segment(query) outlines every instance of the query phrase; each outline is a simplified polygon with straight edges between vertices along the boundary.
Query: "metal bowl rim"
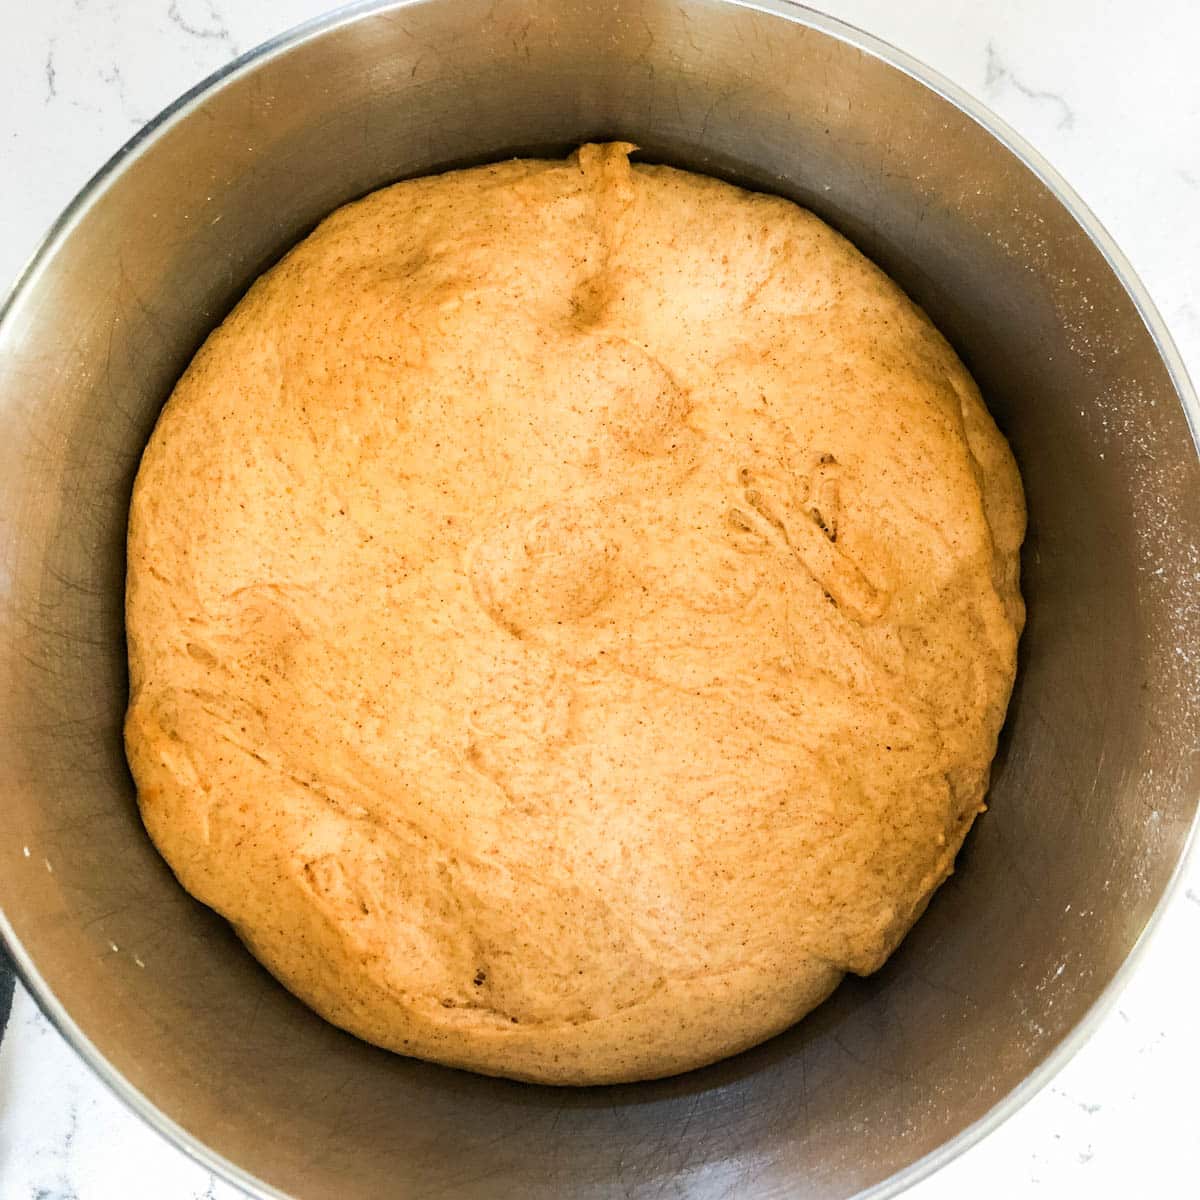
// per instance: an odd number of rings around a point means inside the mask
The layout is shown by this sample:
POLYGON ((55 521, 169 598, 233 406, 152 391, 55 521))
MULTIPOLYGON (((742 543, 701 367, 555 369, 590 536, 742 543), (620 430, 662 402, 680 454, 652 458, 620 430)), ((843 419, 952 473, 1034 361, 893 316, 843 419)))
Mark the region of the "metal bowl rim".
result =
MULTIPOLYGON (((1132 266, 1099 219, 1048 161, 1009 125, 969 93, 911 55, 860 28, 792 0, 722 0, 736 7, 751 9, 820 31, 883 61, 943 98, 992 136, 1038 178, 1084 230, 1132 300, 1167 369, 1200 455, 1200 401, 1164 320, 1132 266)), ((230 61, 179 96, 126 141, 86 183, 50 227, 0 306, 0 331, 54 253, 94 201, 144 147, 233 78, 305 42, 372 13, 433 2, 437 0, 357 0, 277 34, 230 61)), ((1170 903, 1180 889, 1185 868, 1199 840, 1200 812, 1194 815, 1173 873, 1128 955, 1084 1015, 1026 1078, 977 1120, 931 1152, 858 1195, 854 1200, 889 1200, 958 1157, 1022 1107, 1056 1075, 1091 1036, 1127 984, 1170 903)), ((295 1200, 220 1155, 166 1115, 117 1071, 73 1020, 42 977, 1 909, 0 936, 19 978, 56 1030, 127 1108, 203 1168, 257 1200, 295 1200)))

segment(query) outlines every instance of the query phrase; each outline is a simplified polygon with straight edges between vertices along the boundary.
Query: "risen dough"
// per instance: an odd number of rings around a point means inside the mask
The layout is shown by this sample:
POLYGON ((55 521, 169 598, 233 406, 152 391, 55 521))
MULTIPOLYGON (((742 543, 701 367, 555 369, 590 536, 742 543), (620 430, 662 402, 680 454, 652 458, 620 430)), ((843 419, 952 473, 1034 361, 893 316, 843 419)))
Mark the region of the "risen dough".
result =
POLYGON ((783 1030, 824 998, 844 973, 876 970, 946 876, 982 800, 1012 681, 1022 610, 1017 578, 1024 505, 1014 463, 965 369, 919 309, 839 235, 794 204, 669 168, 629 164, 626 145, 586 146, 568 161, 517 161, 403 183, 338 210, 258 282, 197 355, 166 406, 140 468, 131 511, 127 608, 132 691, 126 739, 146 827, 186 888, 225 916, 277 978, 331 1021, 401 1053, 522 1079, 578 1084, 662 1076, 716 1060, 783 1030))

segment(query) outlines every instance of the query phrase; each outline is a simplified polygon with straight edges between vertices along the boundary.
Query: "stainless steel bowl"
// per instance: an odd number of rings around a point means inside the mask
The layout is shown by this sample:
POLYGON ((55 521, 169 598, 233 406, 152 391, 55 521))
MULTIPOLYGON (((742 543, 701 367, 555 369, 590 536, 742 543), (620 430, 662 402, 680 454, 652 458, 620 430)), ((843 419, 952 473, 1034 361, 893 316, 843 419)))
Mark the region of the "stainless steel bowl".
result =
POLYGON ((1196 810, 1200 697, 1200 476, 1190 428, 1197 404, 1158 315, 1106 234, 1045 163, 980 107, 907 57, 825 17, 779 2, 588 0, 431 0, 351 8, 260 48, 179 101, 115 157, 67 211, 15 291, 0 321, 0 472, 3 605, 0 889, 5 935, 24 979, 75 1047, 133 1107, 202 1161, 262 1197, 825 1197, 892 1194, 974 1139, 1045 1080, 1081 1038, 1141 939, 1179 862, 1196 810), (561 153, 585 138, 620 136, 640 142, 646 155, 794 197, 840 227, 923 303, 973 369, 1023 468, 1032 520, 1023 574, 1030 609, 1020 674, 986 815, 948 883, 898 954, 875 978, 851 982, 793 1031, 723 1064, 668 1081, 573 1093, 491 1080, 392 1057, 326 1026, 263 973, 222 923, 180 891, 140 828, 119 735, 126 686, 122 613, 124 527, 132 475, 159 406, 196 347, 252 279, 333 206, 397 178, 516 153, 561 153))

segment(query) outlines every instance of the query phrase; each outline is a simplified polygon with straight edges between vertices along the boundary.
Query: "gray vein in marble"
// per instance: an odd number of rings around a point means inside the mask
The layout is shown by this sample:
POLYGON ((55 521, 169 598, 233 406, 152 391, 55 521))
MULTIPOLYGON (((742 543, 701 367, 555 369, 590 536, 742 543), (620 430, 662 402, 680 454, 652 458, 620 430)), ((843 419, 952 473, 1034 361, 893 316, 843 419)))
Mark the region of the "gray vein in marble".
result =
POLYGON ((69 1151, 73 1145, 79 1126, 79 1116, 78 1107, 75 1103, 71 1103, 68 1112, 68 1127, 63 1138, 62 1146, 64 1151, 69 1151))
POLYGON ((1034 88, 1013 74, 1003 61, 993 42, 989 41, 986 47, 986 62, 984 88, 989 95, 995 95, 1005 83, 1030 100, 1040 103, 1047 103, 1058 109, 1059 116, 1055 126, 1060 129, 1072 129, 1075 124, 1075 112, 1061 94, 1047 90, 1034 88))
POLYGON ((222 16, 213 0, 204 0, 204 6, 207 10, 208 24, 197 24, 182 12, 180 0, 172 0, 167 12, 168 19, 178 28, 189 36, 201 40, 217 42, 224 45, 230 57, 236 57, 239 51, 226 20, 222 16))
POLYGON ((49 41, 44 66, 44 74, 47 88, 46 103, 48 103, 57 96, 55 57, 55 41, 52 37, 49 41))
POLYGON ((1187 888, 1185 892, 1185 898, 1194 904, 1200 905, 1200 894, 1195 889, 1187 888))
POLYGON ((70 1178, 69 1158, 79 1127, 79 1114, 78 1105, 72 1101, 68 1108, 68 1125, 58 1148, 56 1178, 52 1184, 35 1186, 30 1200, 81 1200, 70 1178))
MULTIPOLYGON (((132 111, 125 80, 119 65, 114 62, 108 71, 98 70, 99 77, 103 82, 112 86, 115 90, 120 102, 120 106, 126 117, 134 125, 139 128, 146 123, 146 119, 132 111)), ((76 104, 79 108, 86 106, 76 104)))

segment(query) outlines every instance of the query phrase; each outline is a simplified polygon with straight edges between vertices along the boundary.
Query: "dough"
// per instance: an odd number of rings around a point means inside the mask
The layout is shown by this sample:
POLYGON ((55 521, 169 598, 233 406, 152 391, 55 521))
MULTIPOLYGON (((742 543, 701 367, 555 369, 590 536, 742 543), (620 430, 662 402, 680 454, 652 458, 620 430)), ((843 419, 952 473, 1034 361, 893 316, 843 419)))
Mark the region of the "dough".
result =
POLYGON ((515 161, 397 184, 338 210, 259 281, 197 354, 163 412, 140 467, 130 516, 127 601, 131 694, 125 738, 146 828, 186 889, 225 916, 268 970, 330 1021, 393 1051, 487 1073, 567 1085, 641 1079, 683 1071, 739 1051, 789 1026, 828 995, 844 973, 878 969, 946 877, 983 797, 1012 682, 1023 611, 1017 580, 1024 505, 1015 465, 962 363, 904 294, 834 231, 792 203, 666 167, 629 164, 627 144, 585 146, 567 161, 515 161))

